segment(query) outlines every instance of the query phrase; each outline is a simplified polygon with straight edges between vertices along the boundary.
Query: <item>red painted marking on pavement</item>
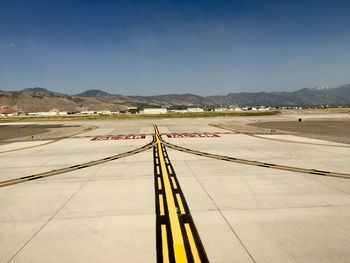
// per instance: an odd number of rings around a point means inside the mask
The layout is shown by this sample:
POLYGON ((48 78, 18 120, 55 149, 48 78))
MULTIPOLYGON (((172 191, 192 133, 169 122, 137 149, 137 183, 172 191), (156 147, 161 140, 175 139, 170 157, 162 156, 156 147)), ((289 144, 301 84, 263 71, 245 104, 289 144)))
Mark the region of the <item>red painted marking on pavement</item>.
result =
POLYGON ((181 134, 167 134, 167 137, 170 138, 206 138, 221 137, 217 134, 207 133, 185 133, 181 134))
POLYGON ((145 139, 145 135, 109 135, 105 136, 98 136, 91 139, 91 141, 96 141, 113 140, 121 140, 138 139, 145 139))

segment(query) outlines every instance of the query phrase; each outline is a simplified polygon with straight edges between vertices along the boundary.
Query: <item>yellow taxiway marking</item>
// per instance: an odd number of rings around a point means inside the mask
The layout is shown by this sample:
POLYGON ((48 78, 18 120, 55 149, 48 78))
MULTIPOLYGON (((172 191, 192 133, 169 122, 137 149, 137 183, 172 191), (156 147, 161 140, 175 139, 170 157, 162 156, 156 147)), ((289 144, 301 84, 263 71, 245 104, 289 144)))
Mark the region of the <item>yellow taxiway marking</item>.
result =
POLYGON ((190 226, 187 222, 185 225, 185 227, 186 231, 190 245, 194 260, 194 262, 201 262, 198 252, 193 236, 190 226))
POLYGON ((27 182, 33 180, 40 179, 46 177, 57 175, 89 167, 94 166, 115 160, 130 156, 144 151, 149 149, 154 146, 154 141, 134 150, 124 153, 119 154, 96 160, 80 164, 58 169, 31 175, 0 181, 0 187, 4 187, 16 184, 27 182))
POLYGON ((159 176, 158 178, 158 189, 161 190, 162 190, 161 178, 159 176))
POLYGON ((157 173, 158 176, 160 173, 160 167, 158 166, 156 167, 157 173))
POLYGON ((177 189, 177 185, 175 180, 174 177, 171 177, 171 178, 173 185, 174 189, 177 189))
POLYGON ((215 159, 250 165, 258 166, 273 169, 284 170, 288 171, 304 173, 309 174, 313 174, 323 176, 335 177, 344 178, 350 179, 350 173, 342 173, 327 171, 322 171, 315 169, 311 169, 289 166, 281 165, 270 163, 266 163, 249 160, 242 159, 226 156, 216 154, 212 154, 205 152, 198 151, 175 145, 165 141, 162 142, 170 148, 178 150, 182 152, 185 152, 197 155, 215 159))
POLYGON ((159 196, 159 202, 160 210, 160 214, 162 217, 165 213, 164 212, 164 207, 163 196, 161 193, 159 196))
POLYGON ((163 262, 166 263, 164 262, 169 262, 168 243, 167 245, 167 234, 166 225, 161 225, 162 244, 163 258, 163 262))
POLYGON ((179 220, 178 215, 176 209, 174 197, 172 191, 169 175, 167 171, 164 157, 162 149, 162 144, 160 140, 158 133, 156 137, 156 142, 158 146, 159 157, 162 173, 164 185, 165 194, 165 198, 167 203, 170 222, 173 242, 174 252, 176 262, 187 262, 187 258, 182 234, 179 220))
POLYGON ((178 200, 179 207, 181 214, 185 214, 185 210, 182 202, 181 196, 178 194, 176 194, 177 202, 178 200))
POLYGON ((170 174, 174 174, 173 173, 171 166, 170 165, 168 166, 169 172, 170 174))

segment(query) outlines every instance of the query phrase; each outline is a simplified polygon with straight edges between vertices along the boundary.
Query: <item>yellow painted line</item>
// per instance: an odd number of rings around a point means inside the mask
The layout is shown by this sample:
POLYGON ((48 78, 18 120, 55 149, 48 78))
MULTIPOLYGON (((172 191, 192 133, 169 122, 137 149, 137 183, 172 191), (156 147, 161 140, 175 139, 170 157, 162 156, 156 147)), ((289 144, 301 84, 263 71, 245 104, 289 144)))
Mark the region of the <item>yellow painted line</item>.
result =
POLYGON ((166 225, 161 225, 162 244, 162 250, 163 258, 163 262, 169 262, 168 244, 167 241, 167 234, 166 225))
POLYGON ((177 189, 177 185, 175 180, 174 177, 171 177, 171 178, 173 185, 174 189, 177 189))
POLYGON ((185 210, 182 202, 181 196, 178 194, 176 194, 176 196, 179 206, 181 214, 185 214, 185 210))
POLYGON ((167 157, 165 160, 165 161, 168 165, 169 163, 169 161, 167 157))
POLYGON ((162 217, 165 213, 164 212, 164 207, 163 196, 161 193, 159 196, 159 202, 160 210, 160 214, 162 217))
POLYGON ((168 167, 170 174, 174 174, 173 173, 171 166, 169 165, 168 167))
POLYGON ((158 178, 158 189, 161 190, 162 190, 161 178, 159 176, 158 178))
POLYGON ((160 167, 158 166, 156 166, 157 174, 158 176, 160 173, 160 167))
POLYGON ((159 164, 159 161, 157 157, 156 160, 156 164, 159 164))
POLYGON ((187 222, 185 225, 185 227, 186 231, 190 245, 192 253, 194 260, 194 262, 201 262, 198 252, 193 236, 190 226, 187 222))
POLYGON ((171 228, 172 234, 174 253, 176 262, 187 262, 187 258, 182 234, 179 220, 176 209, 174 197, 172 191, 171 185, 168 173, 166 167, 163 154, 161 150, 161 142, 159 136, 157 136, 157 140, 159 156, 162 173, 166 198, 168 209, 171 228))
POLYGON ((187 152, 193 154, 210 158, 244 164, 247 165, 252 165, 256 166, 267 165, 262 167, 265 167, 271 169, 275 169, 288 171, 304 173, 309 174, 316 173, 316 175, 334 177, 345 178, 350 179, 350 174, 326 171, 326 173, 322 172, 323 171, 318 172, 313 169, 309 169, 289 166, 279 165, 271 163, 272 164, 266 164, 259 162, 231 157, 214 154, 192 150, 190 149, 175 145, 165 141, 163 141, 164 144, 170 148, 178 150, 182 152, 187 152))
POLYGON ((150 143, 146 145, 134 150, 125 153, 119 154, 102 159, 97 160, 88 162, 73 166, 58 169, 33 175, 17 178, 10 179, 2 181, 0 181, 0 187, 3 187, 25 182, 51 176, 57 175, 76 170, 97 165, 108 162, 114 160, 123 158, 129 156, 133 155, 146 150, 152 147, 154 145, 150 143))

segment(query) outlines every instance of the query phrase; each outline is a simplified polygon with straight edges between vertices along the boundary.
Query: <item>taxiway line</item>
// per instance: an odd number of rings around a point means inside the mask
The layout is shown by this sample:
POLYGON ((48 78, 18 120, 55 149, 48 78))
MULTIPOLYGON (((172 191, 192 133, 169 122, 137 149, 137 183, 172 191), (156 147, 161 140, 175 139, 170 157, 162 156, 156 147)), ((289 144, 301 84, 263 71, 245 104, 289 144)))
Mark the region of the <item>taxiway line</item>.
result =
POLYGON ((157 262, 208 262, 206 254, 195 226, 187 204, 168 155, 158 130, 157 126, 154 126, 155 132, 155 143, 153 149, 154 162, 156 205, 156 223, 157 245, 157 262))
POLYGON ((200 151, 187 148, 170 143, 163 140, 163 144, 164 144, 170 148, 176 150, 196 155, 215 159, 243 164, 257 166, 267 168, 282 170, 302 173, 318 175, 323 176, 337 177, 350 179, 350 174, 346 173, 342 173, 336 172, 326 171, 315 169, 311 169, 289 166, 281 165, 270 163, 256 161, 248 160, 232 157, 221 155, 208 153, 200 151))
POLYGON ((80 164, 58 169, 45 172, 27 176, 19 177, 17 178, 0 181, 0 187, 3 187, 34 180, 69 172, 89 167, 97 165, 115 160, 126 157, 145 151, 153 147, 154 142, 151 142, 139 148, 126 152, 101 159, 80 164))

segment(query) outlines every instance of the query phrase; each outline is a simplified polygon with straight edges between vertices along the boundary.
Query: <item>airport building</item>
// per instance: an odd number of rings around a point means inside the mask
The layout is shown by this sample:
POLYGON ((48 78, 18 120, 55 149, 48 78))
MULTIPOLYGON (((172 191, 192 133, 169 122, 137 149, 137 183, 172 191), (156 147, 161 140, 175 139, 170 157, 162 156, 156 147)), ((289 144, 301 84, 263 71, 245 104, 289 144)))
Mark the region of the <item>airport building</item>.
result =
POLYGON ((187 112, 202 112, 205 111, 201 108, 187 108, 187 112))
POLYGON ((143 114, 165 114, 167 113, 167 109, 165 108, 146 108, 143 110, 143 114))

